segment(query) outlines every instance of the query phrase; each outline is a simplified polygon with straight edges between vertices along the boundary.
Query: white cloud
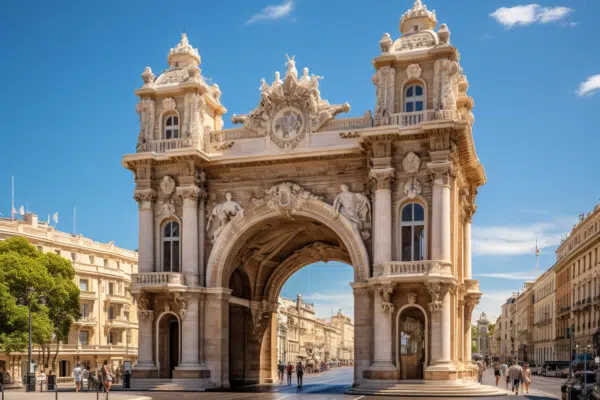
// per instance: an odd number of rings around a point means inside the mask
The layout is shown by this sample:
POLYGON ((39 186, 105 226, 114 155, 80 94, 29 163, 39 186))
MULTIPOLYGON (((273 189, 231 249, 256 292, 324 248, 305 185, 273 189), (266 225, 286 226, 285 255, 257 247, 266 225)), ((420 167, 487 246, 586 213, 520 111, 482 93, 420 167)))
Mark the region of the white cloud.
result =
POLYGON ((472 315, 472 323, 475 323, 479 318, 481 312, 485 312, 490 322, 495 323, 495 322, 501 311, 501 307, 506 301, 513 293, 513 291, 507 290, 506 291, 484 292, 481 298, 479 303, 476 307, 472 315))
POLYGON ((303 296, 304 300, 314 304, 317 317, 326 319, 330 318, 332 313, 336 314, 338 310, 341 309, 343 314, 354 320, 354 301, 352 291, 351 289, 344 292, 319 293, 317 292, 303 296))
POLYGON ((512 273, 488 273, 475 275, 478 277, 487 277, 503 279, 514 280, 523 280, 521 281, 530 280, 534 280, 538 277, 532 272, 516 272, 512 273))
POLYGON ((258 21, 278 20, 290 15, 293 10, 295 6, 294 0, 287 0, 280 4, 268 6, 264 8, 258 13, 251 17, 246 23, 248 24, 252 24, 258 21))
POLYGON ((517 226, 516 225, 494 226, 481 227, 475 226, 472 233, 473 237, 472 241, 473 255, 510 255, 535 254, 536 239, 540 252, 543 248, 559 245, 562 237, 569 232, 576 221, 574 218, 557 217, 548 222, 517 226))
POLYGON ((497 21, 497 22, 507 27, 522 26, 529 25, 535 23, 546 23, 561 20, 574 11, 573 9, 566 7, 542 7, 537 4, 530 4, 506 8, 508 7, 503 7, 499 8, 489 15, 497 21))
POLYGON ((600 90, 600 74, 591 76, 585 81, 581 83, 577 92, 578 96, 588 96, 593 94, 600 90))

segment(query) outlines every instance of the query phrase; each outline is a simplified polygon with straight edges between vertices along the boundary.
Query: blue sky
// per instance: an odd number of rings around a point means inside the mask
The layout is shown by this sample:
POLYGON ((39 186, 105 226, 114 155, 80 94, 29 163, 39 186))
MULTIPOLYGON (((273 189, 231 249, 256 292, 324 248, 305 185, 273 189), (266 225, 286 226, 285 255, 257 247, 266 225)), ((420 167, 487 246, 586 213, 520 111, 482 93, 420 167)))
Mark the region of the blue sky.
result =
MULTIPOLYGON (((184 1, 171 4, 156 1, 52 2, 27 0, 6 3, 0 16, 0 76, 4 77, 0 106, 3 122, 0 167, 0 213, 10 214, 10 176, 15 175, 17 206, 25 203, 42 217, 58 210, 60 230, 73 231, 73 206, 77 205, 77 231, 102 241, 115 240, 119 246, 137 248, 137 207, 132 198, 133 178, 120 164, 121 155, 134 151, 138 128, 133 90, 141 85, 140 74, 147 65, 156 73, 165 68, 168 49, 176 45, 183 28, 201 55, 203 74, 220 85, 228 126, 231 114, 247 112, 257 104, 260 78, 272 79, 275 70, 284 71, 285 53, 296 56, 297 64, 325 77, 321 86, 322 95, 333 103, 350 102, 353 115, 361 115, 375 104, 371 59, 379 53, 379 41, 385 31, 397 39, 400 16, 412 5, 412 0, 267 0, 214 2, 184 1)), ((600 3, 594 0, 539 0, 538 5, 512 0, 430 0, 425 3, 437 12, 439 22, 447 23, 452 33, 452 43, 459 48, 475 102, 476 123, 474 132, 478 154, 487 171, 489 183, 481 188, 477 201, 479 209, 474 219, 474 270, 486 294, 479 308, 496 317, 501 301, 535 272, 534 244, 537 236, 541 248, 540 269, 553 264, 555 246, 572 225, 578 213, 590 211, 599 199, 597 156, 600 142, 594 122, 600 106, 600 52, 596 40, 600 3)), ((323 268, 321 277, 313 276, 313 289, 301 287, 306 278, 288 282, 292 295, 300 290, 309 296, 329 290, 334 296, 340 276, 330 268, 323 268)))

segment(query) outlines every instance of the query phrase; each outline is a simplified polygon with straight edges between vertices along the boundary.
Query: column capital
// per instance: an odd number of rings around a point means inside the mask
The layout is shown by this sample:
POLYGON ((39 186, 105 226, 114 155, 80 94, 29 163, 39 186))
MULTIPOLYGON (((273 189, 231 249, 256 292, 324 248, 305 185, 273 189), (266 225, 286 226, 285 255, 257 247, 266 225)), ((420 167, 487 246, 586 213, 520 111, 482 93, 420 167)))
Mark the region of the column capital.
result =
POLYGON ((196 186, 181 186, 177 188, 177 194, 181 196, 185 200, 197 200, 202 197, 202 196, 204 192, 204 196, 206 195, 203 190, 196 186))
POLYGON ((133 196, 136 201, 141 204, 145 202, 149 202, 152 203, 156 197, 156 192, 152 189, 147 188, 149 189, 136 189, 133 196))
POLYGON ((477 207, 478 206, 473 205, 469 205, 464 208, 463 221, 465 223, 472 223, 472 218, 476 211, 477 207))
POLYGON ((369 175, 371 179, 373 179, 376 186, 376 190, 390 190, 394 177, 395 169, 390 167, 388 168, 383 168, 371 169, 369 175))
POLYGON ((453 164, 450 160, 443 160, 441 161, 434 161, 427 163, 427 166, 433 176, 434 184, 436 186, 441 186, 448 185, 452 176, 454 175, 453 164))

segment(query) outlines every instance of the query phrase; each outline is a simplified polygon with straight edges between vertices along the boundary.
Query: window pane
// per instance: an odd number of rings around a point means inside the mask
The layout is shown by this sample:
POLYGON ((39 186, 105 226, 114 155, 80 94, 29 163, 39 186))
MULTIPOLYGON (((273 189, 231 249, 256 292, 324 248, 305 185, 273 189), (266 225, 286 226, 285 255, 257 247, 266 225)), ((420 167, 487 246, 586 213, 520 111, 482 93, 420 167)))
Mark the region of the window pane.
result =
POLYGON ((414 206, 414 221, 424 221, 424 211, 423 207, 419 204, 415 203, 414 206))
POLYGON ((412 236, 411 231, 411 227, 402 227, 402 257, 401 261, 412 261, 411 256, 411 240, 412 236))
POLYGON ((402 221, 412 221, 412 204, 407 204, 402 210, 402 221))
POLYGON ((166 121, 166 125, 169 126, 173 125, 172 121, 173 117, 168 117, 166 121))
POLYGON ((81 291, 88 291, 88 281, 86 280, 80 280, 80 284, 79 287, 81 291))
POLYGON ((423 250, 424 234, 424 226, 415 226, 413 229, 414 255, 413 260, 418 261, 423 260, 424 256, 423 250))
POLYGON ((171 222, 169 222, 165 225, 164 232, 164 237, 167 238, 171 237, 171 222))
POLYGON ((414 93, 413 91, 414 89, 412 86, 408 88, 406 92, 406 97, 413 97, 414 93))
POLYGON ((406 103, 405 112, 413 112, 414 110, 414 104, 410 102, 408 103, 406 103))
POLYGON ((417 103, 416 101, 416 111, 423 111, 423 103, 422 101, 418 101, 417 103))
POLYGON ((179 237, 179 224, 176 222, 171 222, 172 228, 172 237, 179 237))
POLYGON ((179 138, 179 130, 177 129, 176 128, 173 132, 173 136, 174 140, 175 138, 179 138))
POLYGON ((88 343, 88 331, 80 331, 79 336, 79 342, 83 345, 87 345, 88 343))
POLYGON ((422 96, 423 94, 423 88, 420 86, 416 86, 415 89, 416 96, 422 96))
POLYGON ((169 242, 164 242, 163 245, 163 271, 167 272, 171 271, 171 243, 169 242))
POLYGON ((173 118, 174 125, 178 125, 178 118, 179 117, 175 116, 173 118))
POLYGON ((172 131, 169 129, 168 128, 165 132, 165 139, 171 139, 172 137, 172 131))
POLYGON ((175 272, 180 272, 179 263, 179 241, 173 241, 172 244, 173 245, 172 249, 173 255, 172 253, 173 258, 172 271, 175 272))

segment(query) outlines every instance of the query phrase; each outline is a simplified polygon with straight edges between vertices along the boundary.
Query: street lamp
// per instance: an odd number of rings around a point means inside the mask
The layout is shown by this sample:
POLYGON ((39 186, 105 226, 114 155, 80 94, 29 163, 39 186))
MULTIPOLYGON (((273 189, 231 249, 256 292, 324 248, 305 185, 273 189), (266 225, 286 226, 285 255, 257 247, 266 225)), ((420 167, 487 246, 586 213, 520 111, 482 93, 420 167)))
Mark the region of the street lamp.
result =
MULTIPOLYGON (((36 290, 32 287, 28 287, 25 296, 18 299, 18 305, 24 306, 28 306, 28 324, 29 328, 28 353, 28 366, 27 377, 26 392, 35 391, 35 380, 32 383, 32 378, 35 379, 34 370, 32 372, 32 313, 31 306, 33 303, 34 298, 33 294, 36 290)), ((39 296, 37 299, 37 304, 44 305, 46 304, 46 296, 39 296)))

